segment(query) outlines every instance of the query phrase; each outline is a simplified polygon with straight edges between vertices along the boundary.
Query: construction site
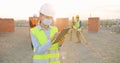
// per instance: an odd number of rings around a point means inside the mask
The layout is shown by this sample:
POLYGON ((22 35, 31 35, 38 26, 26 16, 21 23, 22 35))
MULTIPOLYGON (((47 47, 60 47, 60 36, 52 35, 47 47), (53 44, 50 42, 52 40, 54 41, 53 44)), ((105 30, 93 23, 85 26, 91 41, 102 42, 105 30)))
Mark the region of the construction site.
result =
MULTIPOLYGON (((101 21, 100 19, 96 18, 90 18, 86 21, 83 21, 83 29, 82 33, 84 36, 84 40, 88 41, 86 45, 82 40, 81 43, 76 43, 76 38, 75 29, 72 34, 72 40, 70 37, 70 31, 66 36, 65 41, 61 48, 59 52, 61 56, 60 55, 60 59, 61 63, 120 63, 120 43, 120 24, 118 24, 119 20, 118 22, 114 21, 107 21, 107 25, 105 21, 101 21), (112 23, 112 24, 109 23, 113 22, 112 23), (93 25, 94 24, 96 25, 93 25)), ((0 63, 32 63, 32 59, 33 53, 31 46, 30 32, 29 29, 30 29, 29 25, 29 21, 14 21, 14 19, 0 19, 0 63)), ((60 18, 56 20, 56 23, 59 30, 60 32, 63 28, 68 27, 69 27, 69 23, 72 22, 67 18, 60 18)))
POLYGON ((1 0, 0 3, 0 63, 120 63, 120 4, 119 0, 1 0))

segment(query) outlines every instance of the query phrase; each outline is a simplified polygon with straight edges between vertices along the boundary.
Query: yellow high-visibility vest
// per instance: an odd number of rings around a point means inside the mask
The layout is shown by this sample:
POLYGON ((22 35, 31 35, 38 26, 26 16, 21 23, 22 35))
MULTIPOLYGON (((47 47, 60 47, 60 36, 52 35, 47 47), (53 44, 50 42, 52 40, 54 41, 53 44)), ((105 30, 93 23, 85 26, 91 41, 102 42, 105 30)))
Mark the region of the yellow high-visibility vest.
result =
POLYGON ((81 26, 79 29, 80 24, 80 20, 78 20, 75 25, 77 30, 78 31, 82 31, 82 30, 81 26))
MULTIPOLYGON (((37 29, 39 28, 35 27, 31 29, 31 31, 33 34, 38 40, 40 45, 44 45, 47 41, 48 40, 46 36, 46 35, 43 30, 39 30, 37 29)), ((59 53, 51 53, 53 54, 49 53, 47 54, 34 54, 33 59, 34 60, 48 60, 52 58, 59 58, 59 56, 60 58, 59 53)), ((58 32, 58 29, 55 27, 50 27, 50 38, 53 37, 56 32, 58 32)), ((57 42, 56 44, 53 44, 49 49, 49 51, 58 50, 59 46, 57 42)), ((49 63, 60 63, 59 59, 58 61, 53 61, 49 63)))

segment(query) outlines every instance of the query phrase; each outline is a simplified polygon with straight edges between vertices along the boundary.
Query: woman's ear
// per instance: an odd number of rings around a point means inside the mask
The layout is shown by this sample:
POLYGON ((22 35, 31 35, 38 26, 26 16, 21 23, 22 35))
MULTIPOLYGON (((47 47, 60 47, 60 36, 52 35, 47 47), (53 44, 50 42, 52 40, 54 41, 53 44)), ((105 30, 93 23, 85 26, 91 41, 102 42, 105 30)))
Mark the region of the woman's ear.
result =
POLYGON ((39 15, 38 22, 40 24, 43 18, 40 16, 39 15))

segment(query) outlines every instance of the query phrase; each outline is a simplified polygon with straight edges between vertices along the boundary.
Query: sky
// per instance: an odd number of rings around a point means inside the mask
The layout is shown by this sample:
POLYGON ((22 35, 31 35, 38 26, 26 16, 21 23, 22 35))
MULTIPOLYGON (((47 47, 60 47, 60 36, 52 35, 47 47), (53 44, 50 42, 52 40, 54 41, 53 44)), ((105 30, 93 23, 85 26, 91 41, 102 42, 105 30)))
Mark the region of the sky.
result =
POLYGON ((80 19, 88 19, 88 17, 100 17, 100 19, 113 19, 120 18, 120 0, 0 0, 0 18, 14 18, 15 20, 24 19, 28 20, 29 17, 35 15, 39 16, 39 12, 41 5, 45 3, 49 3, 53 5, 55 9, 56 13, 55 18, 68 17, 71 19, 72 16, 79 15, 80 17, 80 19))

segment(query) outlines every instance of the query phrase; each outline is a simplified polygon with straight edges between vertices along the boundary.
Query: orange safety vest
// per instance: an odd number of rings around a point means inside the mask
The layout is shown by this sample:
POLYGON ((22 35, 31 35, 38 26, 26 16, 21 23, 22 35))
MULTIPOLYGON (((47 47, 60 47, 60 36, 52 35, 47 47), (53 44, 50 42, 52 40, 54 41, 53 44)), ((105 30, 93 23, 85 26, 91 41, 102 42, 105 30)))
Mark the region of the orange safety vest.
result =
POLYGON ((30 28, 31 28, 35 27, 38 23, 39 22, 33 19, 30 19, 30 28))
POLYGON ((33 25, 39 24, 37 23, 39 22, 35 20, 31 20, 33 25))

